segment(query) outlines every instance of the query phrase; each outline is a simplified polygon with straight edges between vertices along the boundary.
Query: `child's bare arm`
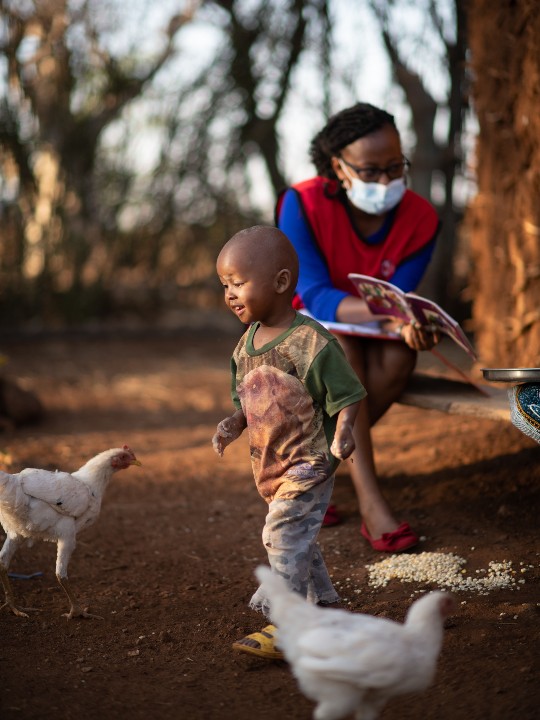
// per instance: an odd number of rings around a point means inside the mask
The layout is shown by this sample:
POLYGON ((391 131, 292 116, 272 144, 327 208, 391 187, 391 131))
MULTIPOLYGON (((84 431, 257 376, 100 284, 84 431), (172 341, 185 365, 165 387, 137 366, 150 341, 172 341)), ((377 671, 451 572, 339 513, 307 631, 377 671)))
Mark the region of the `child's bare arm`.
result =
POLYGON ((339 412, 335 435, 330 450, 333 455, 340 459, 346 459, 351 455, 355 448, 355 443, 353 433, 354 424, 358 410, 359 402, 357 402, 344 408, 339 412))
POLYGON ((247 424, 243 411, 241 409, 236 411, 233 415, 226 418, 219 423, 212 439, 212 443, 214 451, 222 457, 225 448, 240 436, 247 424))

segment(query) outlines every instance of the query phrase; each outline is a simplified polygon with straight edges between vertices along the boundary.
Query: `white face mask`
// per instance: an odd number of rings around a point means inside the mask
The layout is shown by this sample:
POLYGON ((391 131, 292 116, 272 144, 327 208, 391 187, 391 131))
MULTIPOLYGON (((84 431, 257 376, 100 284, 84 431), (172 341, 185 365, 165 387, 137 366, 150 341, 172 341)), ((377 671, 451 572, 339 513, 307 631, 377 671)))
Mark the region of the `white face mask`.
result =
POLYGON ((346 190, 347 196, 351 203, 359 209, 369 214, 378 215, 383 214, 392 209, 401 201, 406 190, 405 177, 397 178, 386 185, 381 183, 372 182, 368 183, 363 181, 356 177, 351 177, 345 168, 341 165, 342 168, 351 182, 350 188, 346 190))

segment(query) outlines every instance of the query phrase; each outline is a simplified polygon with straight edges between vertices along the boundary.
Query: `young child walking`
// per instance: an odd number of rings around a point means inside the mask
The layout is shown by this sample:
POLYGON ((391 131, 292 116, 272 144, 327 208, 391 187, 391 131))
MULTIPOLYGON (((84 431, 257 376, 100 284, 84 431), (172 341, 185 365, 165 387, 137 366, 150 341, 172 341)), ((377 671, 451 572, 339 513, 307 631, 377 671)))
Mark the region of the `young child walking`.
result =
MULTIPOLYGON (((217 259, 217 272, 223 286, 226 304, 248 328, 238 343, 231 360, 234 413, 220 422, 211 443, 219 456, 247 427, 253 471, 257 489, 269 506, 262 537, 272 570, 284 577, 291 588, 314 603, 327 605, 339 601, 316 540, 332 493, 335 469, 340 460, 349 457, 354 449, 353 427, 360 401, 367 393, 349 364, 337 340, 317 322, 295 311, 292 304, 298 276, 298 258, 292 245, 279 229, 268 226, 256 226, 237 233, 223 247, 217 259)), ((282 659, 282 655, 274 644, 274 626, 268 626, 232 644, 234 649, 270 659, 282 659)), ((250 601, 250 607, 268 616, 268 601, 259 587, 250 601)))

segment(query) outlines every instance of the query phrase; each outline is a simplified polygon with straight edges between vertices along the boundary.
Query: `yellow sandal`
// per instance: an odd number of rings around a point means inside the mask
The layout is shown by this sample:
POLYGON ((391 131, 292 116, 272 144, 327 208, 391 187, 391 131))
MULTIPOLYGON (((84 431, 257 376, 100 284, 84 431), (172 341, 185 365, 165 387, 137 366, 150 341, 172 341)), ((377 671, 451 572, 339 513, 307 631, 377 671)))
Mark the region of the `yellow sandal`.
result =
POLYGON ((283 653, 276 648, 275 643, 274 635, 276 628, 274 625, 268 625, 260 631, 252 633, 237 641, 232 644, 233 649, 238 651, 243 652, 267 659, 280 660, 284 659, 283 653), (246 644, 246 640, 257 643, 257 646, 246 644))

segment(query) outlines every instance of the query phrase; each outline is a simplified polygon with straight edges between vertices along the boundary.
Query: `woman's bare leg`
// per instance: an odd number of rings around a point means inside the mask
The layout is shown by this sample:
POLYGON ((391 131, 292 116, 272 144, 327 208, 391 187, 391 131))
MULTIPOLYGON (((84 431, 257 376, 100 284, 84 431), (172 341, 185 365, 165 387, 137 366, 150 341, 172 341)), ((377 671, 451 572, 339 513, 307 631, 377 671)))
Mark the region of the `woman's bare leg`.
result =
POLYGON ((371 436, 371 428, 400 396, 415 365, 417 355, 404 344, 390 341, 362 340, 348 336, 340 336, 339 339, 350 363, 369 393, 365 401, 361 403, 354 429, 356 447, 350 466, 351 478, 358 498, 360 511, 370 536, 378 539, 383 533, 395 531, 399 524, 379 487, 374 460, 371 436))

